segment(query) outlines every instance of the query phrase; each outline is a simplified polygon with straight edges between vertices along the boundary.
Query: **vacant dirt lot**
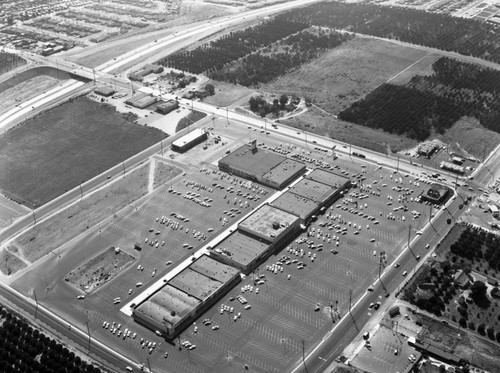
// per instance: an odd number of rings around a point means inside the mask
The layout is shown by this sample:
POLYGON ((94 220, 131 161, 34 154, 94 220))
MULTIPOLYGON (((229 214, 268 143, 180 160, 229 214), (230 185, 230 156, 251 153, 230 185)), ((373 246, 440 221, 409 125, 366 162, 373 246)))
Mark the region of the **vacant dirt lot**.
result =
POLYGON ((312 62, 287 75, 279 77, 275 82, 261 86, 263 90, 311 97, 314 103, 328 113, 336 114, 374 89, 428 54, 423 51, 397 45, 389 42, 367 38, 356 38, 334 49, 312 62))
POLYGON ((455 151, 459 153, 464 153, 472 155, 477 159, 483 160, 500 142, 500 134, 487 129, 480 124, 478 120, 474 118, 465 117, 461 119, 442 136, 436 137, 450 145, 449 146, 451 151, 455 151))
POLYGON ((65 103, 38 116, 22 125, 14 128, 0 137, 0 174, 4 176, 0 181, 0 188, 5 195, 21 204, 31 207, 40 206, 85 181, 97 175, 166 137, 164 133, 156 129, 132 124, 124 119, 112 106, 102 104, 80 97, 73 101, 65 103))
POLYGON ((287 120, 282 120, 281 122, 288 125, 352 144, 366 148, 386 154, 415 146, 417 142, 413 140, 384 132, 380 130, 376 130, 350 123, 341 121, 332 116, 327 114, 316 108, 313 107, 305 113, 287 120))
POLYGON ((121 271, 128 267, 135 258, 132 256, 120 250, 117 252, 114 247, 110 247, 97 256, 91 259, 83 265, 69 273, 64 279, 87 293, 91 293, 101 286, 110 281, 121 271))
POLYGON ((108 186, 88 196, 81 201, 62 211, 49 219, 37 224, 31 229, 14 241, 11 246, 19 250, 28 261, 32 263, 49 253, 78 235, 116 213, 126 206, 137 200, 148 192, 149 164, 144 164, 108 186))

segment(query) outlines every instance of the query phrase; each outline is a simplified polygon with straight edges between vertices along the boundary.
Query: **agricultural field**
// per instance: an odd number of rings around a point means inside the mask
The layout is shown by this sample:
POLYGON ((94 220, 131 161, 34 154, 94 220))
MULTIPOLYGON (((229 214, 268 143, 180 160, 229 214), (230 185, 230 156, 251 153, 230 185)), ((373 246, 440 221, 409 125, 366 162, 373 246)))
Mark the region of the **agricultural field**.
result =
POLYGON ((9 52, 0 51, 0 76, 18 67, 27 64, 26 60, 14 54, 8 53, 9 52))
POLYGON ((500 116, 500 106, 495 98, 500 91, 500 74, 497 70, 448 58, 443 56, 432 64, 433 74, 425 76, 416 75, 406 84, 402 86, 388 83, 382 84, 365 97, 338 114, 340 119, 402 135, 421 141, 425 140, 434 132, 442 134, 462 117, 467 116, 475 117, 485 128, 500 133, 500 127, 498 123, 500 116))
POLYGON ((8 176, 2 180, 0 188, 3 193, 19 203, 32 207, 37 207, 47 202, 126 159, 166 137, 161 131, 128 123, 112 106, 97 103, 81 96, 50 110, 3 134, 0 139, 0 173, 8 176))
POLYGON ((88 358, 79 352, 75 353, 73 348, 63 345, 48 336, 37 327, 32 324, 17 313, 8 309, 0 305, 0 329, 2 352, 3 357, 0 361, 0 370, 4 372, 23 371, 53 371, 56 366, 58 370, 85 373, 99 373, 102 371, 91 363, 88 358))
POLYGON ((312 102, 327 113, 335 115, 379 86, 426 56, 427 52, 420 50, 402 46, 385 41, 375 39, 358 37, 346 42, 322 55, 318 58, 285 75, 278 77, 274 82, 261 85, 261 90, 289 94, 294 94, 301 97, 310 97, 312 102))
POLYGON ((451 347, 460 351, 475 365, 484 369, 488 369, 499 364, 498 352, 491 352, 500 348, 493 343, 481 342, 471 333, 475 332, 494 342, 500 342, 500 299, 497 284, 498 272, 497 268, 498 256, 496 252, 498 245, 498 237, 481 229, 473 228, 466 223, 455 225, 446 238, 441 242, 436 251, 436 258, 427 262, 416 274, 412 280, 403 291, 402 298, 416 304, 420 308, 446 318, 456 326, 470 330, 461 341, 456 343, 451 347), (475 357, 472 352, 473 348, 479 352, 475 357))

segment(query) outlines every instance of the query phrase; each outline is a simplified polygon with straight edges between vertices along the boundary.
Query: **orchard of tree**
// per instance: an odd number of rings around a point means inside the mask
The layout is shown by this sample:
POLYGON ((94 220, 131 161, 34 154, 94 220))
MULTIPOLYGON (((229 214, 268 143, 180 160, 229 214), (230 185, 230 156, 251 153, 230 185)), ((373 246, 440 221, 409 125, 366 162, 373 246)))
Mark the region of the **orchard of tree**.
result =
POLYGON ((494 234, 481 231, 477 231, 469 228, 462 232, 462 233, 457 241, 449 247, 452 254, 468 259, 472 262, 479 260, 485 260, 493 271, 500 271, 500 238, 494 234))
POLYGON ((22 65, 26 64, 26 60, 14 54, 2 51, 0 51, 0 75, 4 74, 9 71, 21 65, 22 65))
POLYGON ((60 344, 41 333, 36 329, 32 328, 27 322, 13 315, 11 312, 0 306, 0 318, 2 321, 0 328, 0 372, 34 372, 47 373, 51 372, 70 373, 100 373, 100 369, 86 363, 79 357, 60 344))
POLYGON ((258 50, 292 34, 306 29, 308 25, 299 21, 288 21, 283 14, 255 26, 239 31, 229 33, 216 40, 201 46, 193 50, 180 52, 160 60, 158 63, 162 65, 197 74, 202 73, 209 74, 221 69, 227 64, 258 50))
POLYGON ((330 49, 337 47, 345 41, 353 38, 348 34, 343 34, 335 31, 315 27, 295 34, 277 42, 272 45, 259 50, 232 63, 228 64, 223 68, 209 73, 209 77, 216 80, 228 82, 245 86, 254 86, 260 83, 267 83, 292 70, 319 57, 323 53, 330 49))
POLYGON ((500 62, 500 27, 492 24, 475 20, 428 12, 398 7, 379 6, 371 4, 351 4, 336 2, 323 2, 292 10, 286 13, 290 21, 295 20, 313 25, 347 30, 358 33, 393 39, 448 51, 453 51, 465 55, 469 55, 496 62, 500 62))
POLYGON ((391 84, 383 84, 373 91, 363 99, 354 103, 348 108, 338 114, 340 119, 374 128, 379 128, 391 133, 402 134, 422 142, 431 134, 432 130, 442 133, 449 128, 462 116, 469 116, 477 118, 483 126, 500 134, 500 72, 495 70, 442 57, 433 64, 433 74, 429 76, 414 76, 406 86, 399 86, 391 84))

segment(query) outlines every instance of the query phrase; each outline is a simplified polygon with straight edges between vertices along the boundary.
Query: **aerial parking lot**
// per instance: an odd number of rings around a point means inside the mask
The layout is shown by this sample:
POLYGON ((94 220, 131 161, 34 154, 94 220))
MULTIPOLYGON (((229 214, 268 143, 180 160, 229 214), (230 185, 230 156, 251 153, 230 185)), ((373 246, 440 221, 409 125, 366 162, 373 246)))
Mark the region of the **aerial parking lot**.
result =
MULTIPOLYGON (((416 175, 406 175, 362 159, 344 154, 333 155, 330 150, 265 134, 257 138, 259 146, 305 163, 309 169, 320 168, 346 177, 356 184, 310 223, 304 230, 277 253, 269 257, 175 338, 169 341, 137 323, 121 310, 147 290, 151 284, 169 276, 179 264, 188 262, 215 240, 223 240, 236 224, 261 204, 276 197, 275 190, 220 171, 214 166, 216 156, 223 157, 227 147, 236 148, 248 137, 248 129, 231 124, 230 136, 223 137, 224 146, 213 142, 218 126, 207 142, 182 155, 175 155, 174 160, 191 166, 189 170, 126 208, 102 224, 70 242, 60 258, 52 258, 49 265, 33 269, 28 275, 41 278, 36 289, 27 289, 19 282, 13 286, 30 295, 36 290, 39 302, 55 310, 71 323, 86 331, 85 321, 89 320, 89 329, 92 336, 138 362, 149 360, 152 368, 164 366, 166 362, 172 371, 192 372, 227 371, 246 365, 257 371, 289 371, 298 361, 301 351, 313 348, 342 316, 348 312, 350 299, 353 304, 376 280, 379 273, 392 263, 406 245, 427 223, 431 209, 420 201, 419 196, 430 186, 416 175), (64 279, 77 268, 94 268, 87 264, 111 247, 127 254, 124 266, 107 273, 98 273, 99 286, 79 287, 64 279), (50 280, 44 274, 49 266, 53 274, 50 280), (194 156, 202 166, 194 169, 194 156), (200 163, 202 154, 211 162, 200 163)), ((171 157, 168 151, 164 157, 167 162, 171 157)))

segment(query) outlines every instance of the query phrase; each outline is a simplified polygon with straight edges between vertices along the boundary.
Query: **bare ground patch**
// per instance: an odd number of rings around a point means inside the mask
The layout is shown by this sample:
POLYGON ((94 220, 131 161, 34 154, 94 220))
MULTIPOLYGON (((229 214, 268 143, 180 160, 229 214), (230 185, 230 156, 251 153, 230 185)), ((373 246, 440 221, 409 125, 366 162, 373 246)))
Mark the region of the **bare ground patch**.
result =
POLYGON ((313 103, 328 112, 336 114, 364 96, 380 85, 427 55, 427 52, 394 44, 390 42, 368 38, 356 38, 330 51, 312 62, 301 67, 295 71, 279 78, 273 83, 262 85, 261 90, 312 97, 313 103))
MULTIPOLYGON (((206 97, 204 100, 204 102, 214 105, 224 107, 232 105, 236 103, 242 99, 252 94, 259 95, 255 91, 243 86, 231 84, 210 80, 207 83, 213 84, 215 88, 215 95, 206 97)), ((246 101, 239 103, 244 106, 248 104, 248 100, 244 100, 246 101)))
POLYGON ((121 250, 115 251, 115 247, 110 247, 97 256, 91 259, 83 265, 72 271, 65 277, 65 281, 70 283, 89 294, 96 290, 101 286, 108 282, 130 265, 135 258, 121 250))
POLYGON ((165 162, 163 162, 157 159, 155 165, 153 187, 155 189, 164 184, 181 173, 182 170, 165 162))
POLYGON ((28 266, 18 257, 9 251, 10 247, 1 251, 0 252, 0 271, 6 275, 10 275, 28 266))
POLYGON ((55 249, 118 211, 146 194, 148 189, 148 170, 149 164, 145 164, 133 171, 107 187, 96 192, 81 201, 57 214, 49 219, 37 224, 31 229, 15 240, 14 244, 20 248, 26 259, 32 263, 55 249))
POLYGON ((309 110, 303 114, 291 118, 286 120, 281 120, 282 123, 289 125, 293 127, 349 143, 353 145, 362 147, 386 154, 415 146, 417 142, 413 140, 381 131, 342 121, 315 108, 309 110))
POLYGON ((450 146, 450 150, 462 154, 464 153, 473 155, 477 159, 484 159, 500 142, 500 134, 487 129, 481 125, 477 119, 469 117, 464 117, 457 122, 439 138, 450 146))

